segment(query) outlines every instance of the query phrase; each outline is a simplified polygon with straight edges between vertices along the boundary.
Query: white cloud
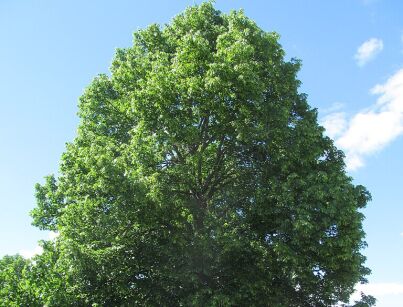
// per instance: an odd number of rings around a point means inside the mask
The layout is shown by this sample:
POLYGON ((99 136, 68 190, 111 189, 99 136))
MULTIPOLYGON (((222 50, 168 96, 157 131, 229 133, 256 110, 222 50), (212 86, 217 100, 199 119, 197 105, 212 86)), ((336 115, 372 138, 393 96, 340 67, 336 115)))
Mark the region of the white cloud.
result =
MULTIPOLYGON (((361 299, 361 293, 374 296, 376 299, 376 306, 381 307, 402 307, 401 303, 403 298, 403 283, 390 283, 380 283, 358 284, 355 287, 355 292, 351 295, 349 304, 353 304, 361 299)), ((340 303, 336 306, 338 307, 345 306, 345 305, 340 303)))
POLYGON ((19 254, 23 257, 27 259, 30 258, 34 257, 35 255, 39 255, 43 252, 43 248, 39 245, 34 248, 30 250, 24 249, 19 251, 19 254))
POLYGON ((403 237, 403 232, 401 232, 400 235, 401 236, 403 237))
POLYGON ((326 130, 329 137, 334 138, 338 136, 345 130, 347 123, 346 116, 344 112, 338 112, 336 113, 332 113, 325 116, 323 121, 323 125, 326 130))
POLYGON ((403 293, 403 284, 399 283, 369 283, 367 284, 360 284, 356 285, 355 290, 356 290, 351 297, 351 301, 359 300, 360 298, 360 293, 362 292, 366 294, 367 295, 371 295, 375 297, 376 298, 380 298, 384 296, 393 295, 402 295, 403 293))
POLYGON ((342 110, 345 106, 345 104, 341 102, 335 102, 328 108, 324 108, 326 109, 320 110, 325 114, 334 113, 334 112, 342 110))
MULTIPOLYGON (((402 31, 401 38, 401 43, 403 46, 403 33, 402 31)), ((402 54, 403 52, 403 47, 402 49, 402 54)))
POLYGON ((387 80, 384 84, 378 84, 371 90, 371 94, 380 95, 375 104, 359 112, 347 120, 344 113, 339 112, 326 115, 323 120, 322 125, 327 129, 326 134, 335 139, 336 145, 346 153, 346 165, 349 170, 355 170, 364 165, 364 157, 379 151, 390 143, 403 133, 403 69, 401 69, 387 80))
POLYGON ((359 66, 363 66, 369 61, 375 58, 377 54, 379 54, 383 49, 383 41, 380 39, 375 38, 371 38, 363 43, 363 44, 359 46, 355 55, 355 58, 359 66))
POLYGON ((380 0, 361 0, 361 2, 365 5, 370 5, 374 4, 380 0))
POLYGON ((49 239, 49 240, 53 240, 57 238, 59 235, 59 233, 58 232, 50 231, 48 235, 49 239))
MULTIPOLYGON (((32 249, 24 249, 19 251, 18 253, 23 257, 27 259, 34 257, 35 255, 39 255, 42 254, 43 250, 43 249, 39 244, 32 249)), ((48 234, 48 240, 55 240, 59 235, 59 233, 58 232, 50 231, 48 234)))

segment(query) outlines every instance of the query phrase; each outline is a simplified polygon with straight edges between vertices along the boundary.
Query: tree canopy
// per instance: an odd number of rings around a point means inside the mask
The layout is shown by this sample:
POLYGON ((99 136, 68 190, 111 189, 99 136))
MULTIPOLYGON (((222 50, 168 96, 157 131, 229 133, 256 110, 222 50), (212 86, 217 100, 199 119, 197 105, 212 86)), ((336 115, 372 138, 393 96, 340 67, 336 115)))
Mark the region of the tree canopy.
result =
MULTIPOLYGON (((29 261, 18 256, 2 258, 0 268, 0 302, 21 307, 22 297, 33 306, 328 306, 341 302, 347 303, 356 283, 364 281, 368 273, 361 250, 365 245, 361 210, 371 197, 364 187, 354 185, 345 170, 344 155, 324 133, 317 121, 317 111, 308 105, 307 96, 298 91, 300 83, 297 77, 301 62, 294 59, 287 61, 277 34, 263 31, 240 10, 224 15, 209 2, 188 8, 163 27, 152 25, 135 33, 133 47, 117 50, 109 75, 98 75, 79 99, 80 122, 76 138, 68 145, 62 157, 58 176, 47 176, 45 182, 36 186, 37 207, 32 211, 33 224, 42 229, 61 233, 55 241, 43 242, 44 253, 29 261), (26 284, 11 290, 15 278, 26 284)), ((372 298, 364 297, 364 307, 373 304, 372 298)))

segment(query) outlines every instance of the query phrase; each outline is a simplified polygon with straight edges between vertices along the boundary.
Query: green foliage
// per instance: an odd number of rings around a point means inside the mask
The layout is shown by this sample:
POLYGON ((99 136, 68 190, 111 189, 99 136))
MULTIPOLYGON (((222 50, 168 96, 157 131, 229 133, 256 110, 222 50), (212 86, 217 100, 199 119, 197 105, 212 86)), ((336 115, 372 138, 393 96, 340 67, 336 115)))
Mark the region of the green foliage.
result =
POLYGON ((353 307, 363 307, 374 306, 376 302, 376 299, 372 296, 361 293, 361 299, 360 301, 356 301, 353 307))
POLYGON ((343 155, 324 134, 317 122, 317 111, 307 106, 306 95, 298 93, 299 82, 296 76, 301 64, 296 60, 286 61, 276 33, 264 32, 240 11, 226 15, 214 9, 210 2, 186 9, 164 28, 154 25, 135 33, 133 47, 117 50, 111 69, 111 76, 99 75, 88 87, 79 102, 80 124, 77 137, 63 153, 59 177, 47 177, 45 184, 36 186, 38 205, 31 214, 37 227, 61 232, 56 243, 47 243, 44 254, 37 257, 35 265, 17 257, 12 263, 12 279, 29 267, 29 281, 34 284, 42 305, 55 306, 329 306, 340 301, 347 302, 355 284, 370 272, 363 265, 365 258, 359 251, 365 246, 361 211, 371 196, 363 186, 354 186, 345 172, 343 155))
POLYGON ((14 307, 22 306, 27 303, 33 306, 38 306, 34 304, 33 294, 26 278, 29 268, 29 261, 18 255, 13 256, 5 256, 0 261, 0 305, 3 306, 16 306, 14 307))
POLYGON ((48 306, 68 306, 76 304, 78 301, 76 297, 70 296, 69 289, 65 286, 68 284, 67 275, 65 271, 66 267, 59 264, 60 253, 58 250, 58 244, 50 241, 41 241, 43 252, 40 256, 36 256, 32 259, 25 259, 19 255, 3 257, 0 261, 0 306, 14 306, 18 307, 23 306, 37 307, 48 306))

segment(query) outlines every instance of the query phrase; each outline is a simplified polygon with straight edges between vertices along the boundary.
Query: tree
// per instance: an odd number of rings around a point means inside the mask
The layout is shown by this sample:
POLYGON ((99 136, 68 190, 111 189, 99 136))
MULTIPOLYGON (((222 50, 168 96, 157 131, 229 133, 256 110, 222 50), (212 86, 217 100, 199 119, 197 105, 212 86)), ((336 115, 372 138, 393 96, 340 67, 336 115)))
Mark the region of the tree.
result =
POLYGON ((21 306, 27 303, 32 303, 32 293, 26 281, 25 277, 27 273, 28 265, 29 261, 18 255, 13 256, 6 256, 0 259, 0 302, 1 306, 9 306, 14 307, 21 306))
POLYGON ((21 255, 10 256, 6 256, 0 259, 0 306, 9 306, 14 307, 27 306, 31 307, 54 306, 76 306, 80 302, 76 297, 71 295, 68 285, 69 284, 65 269, 67 268, 59 258, 60 255, 59 244, 51 241, 43 241, 39 243, 43 249, 42 255, 37 255, 31 259, 24 259, 21 255))
MULTIPOLYGON (((308 106, 306 95, 298 92, 300 82, 296 76, 301 63, 297 60, 286 61, 277 34, 263 31, 241 11, 223 15, 209 2, 188 9, 162 28, 155 24, 135 33, 133 47, 117 50, 111 69, 111 76, 101 75, 95 78, 79 100, 80 123, 77 136, 62 156, 59 177, 49 176, 44 184, 36 186, 38 205, 32 212, 33 224, 42 229, 57 230, 60 234, 51 256, 39 256, 43 264, 49 263, 50 280, 63 280, 48 297, 56 297, 57 289, 61 300, 69 300, 62 293, 70 295, 70 303, 97 306, 327 306, 340 302, 347 302, 356 282, 364 282, 369 270, 363 266, 365 258, 360 251, 365 245, 361 209, 371 197, 363 186, 355 186, 346 174, 343 156, 317 123, 317 111, 308 106)), ((46 274, 36 281, 49 279, 46 274)))

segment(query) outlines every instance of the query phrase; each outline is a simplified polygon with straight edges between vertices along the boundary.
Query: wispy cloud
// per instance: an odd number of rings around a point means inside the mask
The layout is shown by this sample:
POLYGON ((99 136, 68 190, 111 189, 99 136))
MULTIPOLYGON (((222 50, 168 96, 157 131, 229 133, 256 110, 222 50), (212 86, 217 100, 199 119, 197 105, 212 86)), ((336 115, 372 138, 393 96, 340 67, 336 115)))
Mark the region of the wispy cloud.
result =
POLYGON ((27 259, 30 258, 34 257, 35 255, 39 255, 43 252, 43 248, 40 246, 38 245, 32 249, 24 249, 19 251, 19 254, 23 257, 27 259))
POLYGON ((380 297, 390 295, 402 295, 403 293, 403 284, 399 283, 370 283, 366 284, 359 284, 355 287, 355 291, 351 298, 351 301, 358 300, 360 299, 360 293, 362 292, 366 294, 367 295, 371 295, 377 298, 380 297))
POLYGON ((346 153, 346 162, 348 170, 355 170, 364 165, 364 157, 379 151, 390 143, 403 133, 403 69, 401 69, 387 80, 384 84, 377 84, 371 91, 372 94, 379 95, 376 103, 367 108, 362 110, 348 119, 344 112, 338 112, 327 114, 324 118, 322 124, 326 129, 326 134, 335 139, 336 145, 346 153))
POLYGON ((371 38, 358 47, 356 54, 354 56, 359 66, 363 66, 368 62, 376 57, 383 49, 383 42, 381 39, 375 38, 371 38))
POLYGON ((403 30, 400 38, 402 47, 402 49, 401 50, 403 54, 403 30))
MULTIPOLYGON (((24 249, 19 251, 18 253, 23 257, 27 259, 34 257, 34 256, 42 254, 43 250, 43 249, 39 244, 32 249, 24 249)), ((58 234, 60 233, 51 231, 51 232, 48 233, 48 240, 54 240, 60 235, 58 234)))
POLYGON ((337 102, 333 103, 330 107, 323 109, 323 111, 325 114, 334 113, 334 112, 342 110, 345 106, 345 104, 341 102, 337 102))
POLYGON ((345 129, 347 124, 346 115, 344 112, 334 112, 336 113, 331 113, 325 116, 323 120, 323 125, 326 130, 328 136, 334 139, 335 138, 339 136, 345 129))
POLYGON ((375 3, 379 2, 379 0, 361 0, 362 4, 367 5, 371 5, 375 3))
POLYGON ((48 235, 49 239, 49 240, 53 240, 57 238, 59 236, 59 232, 50 231, 48 235))

